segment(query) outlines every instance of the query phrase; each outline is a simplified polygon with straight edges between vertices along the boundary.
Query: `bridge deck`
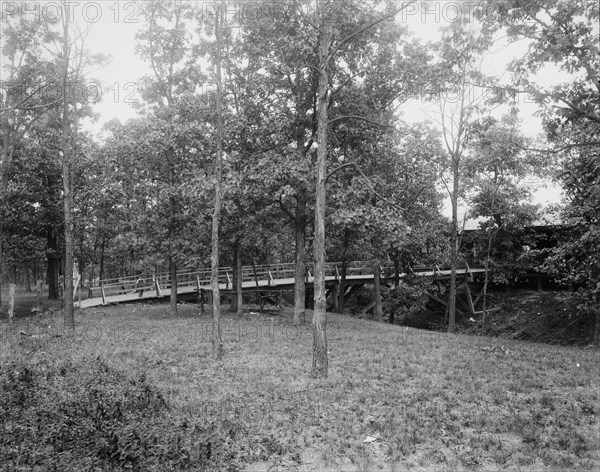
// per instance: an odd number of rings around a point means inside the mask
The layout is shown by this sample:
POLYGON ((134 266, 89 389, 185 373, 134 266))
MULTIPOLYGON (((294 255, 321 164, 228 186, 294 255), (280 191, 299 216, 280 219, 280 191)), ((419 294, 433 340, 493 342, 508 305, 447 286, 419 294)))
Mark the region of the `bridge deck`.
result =
MULTIPOLYGON (((171 292, 170 288, 161 288, 160 292, 154 288, 146 288, 140 297, 138 290, 129 290, 122 294, 96 297, 85 299, 75 305, 81 308, 88 308, 112 304, 140 302, 170 297, 171 292)), ((294 277, 274 278, 269 278, 261 280, 246 280, 241 283, 243 291, 288 289, 293 288, 295 281, 294 277)), ((177 287, 177 295, 198 293, 198 287, 203 290, 210 291, 211 287, 208 283, 189 284, 189 281, 177 287)), ((373 279, 373 274, 356 274, 346 276, 346 285, 370 283, 373 279)), ((449 278, 451 270, 430 270, 417 272, 416 275, 430 277, 449 278)), ((457 275, 461 277, 485 272, 485 269, 473 268, 467 271, 463 269, 457 270, 457 275)), ((333 285, 339 281, 339 276, 330 274, 326 279, 326 285, 333 285)), ((231 290, 229 283, 219 283, 220 290, 226 293, 231 290)), ((312 285, 314 278, 310 276, 306 284, 312 285)), ((382 280, 392 280, 394 277, 382 277, 382 280)), ((402 273, 399 277, 405 277, 406 273, 402 273)))

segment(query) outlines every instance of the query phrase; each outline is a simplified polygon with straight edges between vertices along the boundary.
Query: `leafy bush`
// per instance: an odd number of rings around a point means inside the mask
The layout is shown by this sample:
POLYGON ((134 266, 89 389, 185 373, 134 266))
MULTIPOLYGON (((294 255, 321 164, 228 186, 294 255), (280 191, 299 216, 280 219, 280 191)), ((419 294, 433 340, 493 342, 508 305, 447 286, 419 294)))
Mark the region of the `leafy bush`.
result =
POLYGON ((172 415, 161 393, 146 382, 144 374, 134 380, 97 359, 77 365, 70 363, 55 366, 45 362, 34 365, 26 361, 0 366, 0 440, 0 470, 71 471, 137 470, 142 471, 207 470, 234 470, 233 454, 226 449, 236 431, 232 425, 200 424, 172 415))
POLYGON ((433 284, 428 278, 417 276, 408 276, 401 281, 398 287, 392 288, 383 293, 383 308, 385 313, 389 314, 392 321, 400 324, 404 324, 407 318, 413 316, 417 316, 425 311, 428 300, 426 292, 433 290, 433 284))

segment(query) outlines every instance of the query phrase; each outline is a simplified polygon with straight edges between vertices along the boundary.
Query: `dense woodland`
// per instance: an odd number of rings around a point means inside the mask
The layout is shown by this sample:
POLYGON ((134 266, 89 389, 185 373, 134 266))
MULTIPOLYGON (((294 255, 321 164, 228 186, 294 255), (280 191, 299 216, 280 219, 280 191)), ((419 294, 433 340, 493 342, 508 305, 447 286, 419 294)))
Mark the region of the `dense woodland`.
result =
MULTIPOLYGON (((308 266, 315 276, 315 344, 326 357, 315 360, 314 375, 327 375, 325 332, 323 261, 368 261, 376 272, 383 265, 405 271, 416 265, 459 265, 467 259, 458 206, 467 204, 470 218, 481 217, 475 263, 490 270, 489 283, 509 280, 521 264, 532 264, 561 281, 587 293, 592 304, 600 275, 600 99, 597 2, 587 0, 528 2, 508 0, 482 2, 442 30, 438 41, 426 43, 412 36, 401 20, 409 2, 296 0, 282 3, 265 2, 263 14, 227 27, 228 18, 186 1, 140 1, 140 31, 135 39, 138 52, 154 72, 141 81, 136 120, 107 122, 101 140, 82 130, 82 121, 94 115, 90 72, 109 59, 85 47, 86 25, 41 21, 15 14, 2 19, 2 53, 0 193, 0 265, 3 284, 15 282, 32 287, 39 278, 48 284, 50 298, 59 297, 59 281, 63 275, 66 322, 72 323, 73 271, 80 273, 82 285, 130 274, 151 278, 153 273, 189 268, 296 262, 295 322, 300 322, 304 309, 304 275, 308 266), (526 240, 531 250, 523 256, 524 230, 541 218, 542 209, 530 203, 532 175, 560 183, 566 198, 553 212, 567 230, 552 245, 526 240), (487 76, 480 70, 481 61, 496 45, 521 41, 528 45, 526 53, 514 61, 502 77, 487 76), (543 118, 544 135, 533 141, 520 132, 519 104, 534 99, 543 118), (437 112, 424 122, 412 125, 402 120, 401 108, 415 99, 435 106, 437 112), (548 65, 569 73, 572 80, 549 89, 536 86, 534 75, 548 65), (442 205, 450 197, 452 218, 443 216, 442 205)), ((217 323, 219 293, 213 283, 217 323)), ((453 331, 454 313, 451 304, 448 329, 453 331)), ((215 341, 214 354, 220 356, 220 340, 215 341)), ((170 312, 177 313, 176 297, 170 312)))

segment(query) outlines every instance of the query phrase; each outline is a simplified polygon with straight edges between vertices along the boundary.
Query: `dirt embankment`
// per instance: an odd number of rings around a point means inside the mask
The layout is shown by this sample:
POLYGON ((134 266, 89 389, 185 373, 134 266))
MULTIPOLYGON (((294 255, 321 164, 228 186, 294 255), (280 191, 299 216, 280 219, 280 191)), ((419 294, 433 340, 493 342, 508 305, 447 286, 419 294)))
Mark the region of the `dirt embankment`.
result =
MULTIPOLYGON (((562 345, 574 345, 585 346, 593 343, 596 313, 600 306, 592 304, 575 294, 566 291, 542 292, 520 290, 513 293, 494 292, 489 295, 488 304, 490 321, 487 327, 482 327, 482 315, 469 315, 457 314, 457 332, 471 334, 482 334, 506 338, 562 345)), ((433 329, 443 329, 444 311, 432 306, 433 309, 407 320, 408 325, 420 328, 433 329)), ((482 310, 479 305, 476 310, 482 310)))

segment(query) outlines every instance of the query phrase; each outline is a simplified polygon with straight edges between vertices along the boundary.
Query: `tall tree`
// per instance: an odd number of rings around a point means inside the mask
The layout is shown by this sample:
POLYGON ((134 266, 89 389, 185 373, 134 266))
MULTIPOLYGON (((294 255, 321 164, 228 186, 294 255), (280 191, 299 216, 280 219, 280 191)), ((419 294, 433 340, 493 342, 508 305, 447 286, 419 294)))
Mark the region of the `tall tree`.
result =
MULTIPOLYGON (((60 75, 54 66, 52 59, 43 54, 46 43, 54 41, 48 23, 35 21, 18 15, 7 15, 3 20, 1 33, 4 39, 1 52, 3 75, 7 80, 3 82, 3 92, 0 96, 0 158, 0 211, 5 208, 8 185, 13 175, 13 162, 16 146, 25 139, 33 126, 52 109, 56 109, 61 99, 52 93, 60 82, 60 75)), ((3 279, 4 236, 3 238, 4 222, 0 217, 0 285, 3 279)))
POLYGON ((449 195, 451 206, 450 251, 450 264, 451 268, 448 310, 448 332, 453 333, 456 328, 456 311, 457 267, 459 260, 459 222, 458 211, 459 199, 464 192, 460 182, 463 177, 464 158, 470 135, 471 124, 486 107, 485 97, 479 92, 481 87, 486 87, 490 81, 478 70, 476 62, 481 55, 491 44, 491 35, 478 35, 472 30, 465 19, 448 27, 443 33, 443 40, 438 46, 439 62, 438 69, 433 76, 437 82, 435 98, 438 106, 438 120, 447 154, 447 157, 441 177, 443 184, 449 195))
POLYGON ((176 195, 181 184, 181 176, 175 171, 182 158, 181 151, 176 145, 176 139, 180 131, 176 118, 186 99, 196 90, 199 75, 191 59, 192 55, 186 23, 191 14, 191 6, 186 2, 178 0, 168 5, 154 0, 144 5, 142 11, 147 21, 147 28, 138 34, 138 52, 150 62, 154 76, 146 78, 142 92, 143 96, 151 106, 154 116, 164 121, 165 138, 162 147, 163 158, 167 169, 168 201, 169 215, 167 220, 168 246, 168 259, 170 279, 170 316, 177 316, 177 273, 179 260, 176 241, 178 234, 178 211, 179 203, 176 195))
POLYGON ((222 97, 223 92, 222 81, 222 34, 225 9, 223 3, 218 8, 215 18, 216 51, 214 58, 214 62, 216 69, 216 126, 217 130, 216 141, 216 156, 214 182, 215 189, 214 206, 212 220, 211 255, 211 283, 213 303, 213 328, 212 351, 213 357, 218 360, 222 357, 223 347, 221 332, 221 315, 219 283, 219 226, 221 213, 222 199, 223 145, 223 120, 222 97))
MULTIPOLYGON (((315 211, 314 268, 315 273, 314 286, 314 294, 315 307, 313 317, 313 360, 311 373, 313 377, 328 377, 328 365, 326 327, 325 249, 326 184, 328 149, 327 145, 329 121, 328 106, 330 91, 330 71, 333 66, 335 57, 344 46, 380 24, 392 18, 403 9, 405 5, 382 14, 378 14, 374 19, 366 15, 361 18, 362 22, 353 26, 349 33, 338 29, 334 32, 333 25, 335 13, 339 13, 334 3, 323 0, 319 0, 317 4, 316 24, 319 32, 318 55, 317 124, 316 200, 315 211)), ((365 117, 348 117, 354 119, 369 119, 365 117)), ((348 13, 342 12, 342 17, 348 13)))
POLYGON ((515 257, 521 253, 522 239, 524 228, 533 223, 537 215, 537 206, 529 203, 531 196, 528 180, 543 173, 544 166, 534 153, 524 151, 526 140, 519 131, 519 122, 515 114, 505 115, 500 121, 489 116, 471 125, 471 151, 465 162, 465 172, 470 178, 467 199, 470 204, 469 218, 482 217, 486 219, 480 224, 483 230, 484 260, 485 274, 483 292, 483 326, 490 324, 487 310, 487 295, 491 266, 494 262, 494 281, 508 283, 509 279, 514 279, 514 267, 510 268, 510 276, 504 275, 507 271, 502 269, 510 264, 514 266, 513 252, 515 257), (501 258, 495 258, 492 249, 501 248, 501 258), (515 250, 509 251, 512 246, 515 250))
POLYGON ((65 325, 74 330, 75 326, 73 300, 74 296, 73 277, 73 263, 74 249, 73 224, 72 166, 73 140, 70 120, 69 102, 70 52, 71 46, 69 36, 69 27, 70 19, 67 5, 64 1, 62 5, 63 11, 62 17, 63 29, 63 43, 62 58, 63 62, 62 89, 62 130, 61 143, 64 217, 65 245, 64 278, 63 308, 64 312, 65 325))
POLYGON ((597 248, 600 242, 598 224, 598 164, 600 144, 600 82, 597 75, 600 65, 600 34, 598 27, 600 9, 597 3, 578 0, 567 2, 556 0, 523 3, 516 0, 507 0, 500 2, 488 1, 481 15, 483 25, 491 30, 505 29, 511 41, 526 40, 530 43, 527 52, 510 65, 514 85, 506 90, 512 97, 524 93, 539 103, 550 148, 536 150, 543 156, 558 155, 562 162, 558 180, 562 183, 566 196, 563 217, 573 228, 544 265, 547 270, 567 282, 580 284, 588 293, 596 292, 596 317, 595 340, 600 346, 600 307, 598 303, 600 265, 597 248), (571 80, 548 87, 538 86, 531 77, 542 68, 550 64, 572 75, 571 80))

